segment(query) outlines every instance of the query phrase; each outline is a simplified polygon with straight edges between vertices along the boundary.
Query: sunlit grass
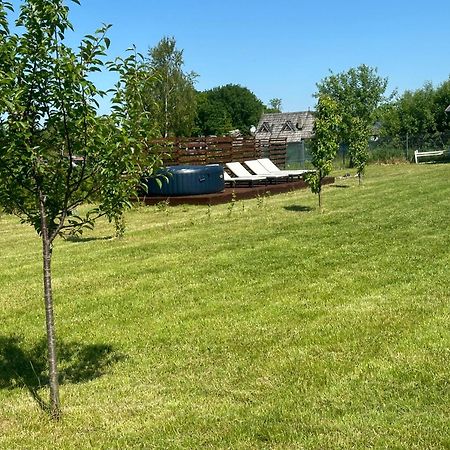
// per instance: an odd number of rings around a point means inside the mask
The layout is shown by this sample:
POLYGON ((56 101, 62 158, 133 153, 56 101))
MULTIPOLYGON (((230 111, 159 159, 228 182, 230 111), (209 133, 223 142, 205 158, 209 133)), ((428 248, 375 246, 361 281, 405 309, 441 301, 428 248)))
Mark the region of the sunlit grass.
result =
POLYGON ((449 328, 450 246, 450 165, 370 166, 363 187, 353 178, 337 178, 335 185, 324 187, 324 211, 317 210, 317 198, 306 190, 217 206, 141 207, 127 214, 128 231, 123 239, 112 239, 115 230, 105 222, 79 242, 59 241, 54 250, 54 289, 61 354, 63 422, 51 424, 25 384, 46 400, 45 371, 39 371, 39 362, 43 360, 44 316, 41 281, 40 243, 29 227, 6 215, 0 215, 0 448, 278 448, 357 449, 375 448, 434 449, 450 447, 450 332, 449 328), (4 351, 16 351, 15 370, 4 351))

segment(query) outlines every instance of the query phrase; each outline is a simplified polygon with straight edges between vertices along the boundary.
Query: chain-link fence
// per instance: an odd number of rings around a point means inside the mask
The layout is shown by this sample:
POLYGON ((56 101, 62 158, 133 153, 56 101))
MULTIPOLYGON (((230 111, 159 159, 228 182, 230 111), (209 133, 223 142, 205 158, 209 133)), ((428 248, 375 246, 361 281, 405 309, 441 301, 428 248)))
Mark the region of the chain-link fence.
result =
POLYGON ((388 161, 403 159, 407 161, 414 161, 414 152, 417 150, 421 151, 446 150, 450 150, 450 131, 441 133, 425 134, 412 134, 380 136, 376 137, 369 142, 369 162, 390 162, 388 161))
MULTIPOLYGON (((402 135, 381 136, 376 136, 370 139, 368 163, 385 163, 405 161, 414 162, 414 152, 418 150, 422 151, 443 150, 447 151, 442 159, 450 159, 450 131, 442 133, 425 134, 415 135, 408 134, 402 135)), ((310 141, 301 141, 303 142, 288 143, 287 148, 287 165, 290 167, 311 168, 311 145, 310 141)), ((348 167, 350 162, 349 157, 348 146, 341 144, 335 160, 335 167, 348 167)))

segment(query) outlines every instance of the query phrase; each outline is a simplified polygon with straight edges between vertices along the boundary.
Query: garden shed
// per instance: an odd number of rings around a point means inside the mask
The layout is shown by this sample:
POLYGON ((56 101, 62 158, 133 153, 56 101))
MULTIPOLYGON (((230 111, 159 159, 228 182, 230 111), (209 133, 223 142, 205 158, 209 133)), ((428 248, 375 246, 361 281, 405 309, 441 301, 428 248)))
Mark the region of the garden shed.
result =
POLYGON ((302 166, 307 158, 307 149, 305 144, 310 140, 313 134, 314 122, 314 113, 310 111, 303 111, 301 112, 273 113, 263 114, 257 126, 255 137, 260 140, 262 144, 269 139, 286 139, 287 145, 287 163, 299 162, 302 166))

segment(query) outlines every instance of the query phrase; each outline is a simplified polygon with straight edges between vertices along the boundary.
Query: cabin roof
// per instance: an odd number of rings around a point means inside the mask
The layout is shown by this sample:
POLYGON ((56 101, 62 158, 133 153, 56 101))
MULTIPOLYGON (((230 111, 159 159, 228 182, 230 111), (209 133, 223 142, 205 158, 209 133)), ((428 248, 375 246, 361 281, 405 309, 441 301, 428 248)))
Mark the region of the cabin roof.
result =
POLYGON ((272 113, 263 114, 256 128, 256 138, 262 140, 284 138, 288 143, 293 142, 299 142, 303 140, 311 138, 313 134, 314 120, 314 113, 310 111, 304 111, 300 112, 272 113))

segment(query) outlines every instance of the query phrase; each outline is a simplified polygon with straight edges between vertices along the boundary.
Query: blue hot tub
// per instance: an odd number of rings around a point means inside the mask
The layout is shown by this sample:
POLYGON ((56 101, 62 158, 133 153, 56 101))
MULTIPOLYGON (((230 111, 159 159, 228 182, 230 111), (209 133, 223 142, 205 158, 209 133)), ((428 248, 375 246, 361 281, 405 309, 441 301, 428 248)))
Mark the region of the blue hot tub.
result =
POLYGON ((154 177, 147 178, 148 194, 152 195, 171 196, 182 196, 215 193, 224 190, 224 184, 223 167, 219 165, 207 165, 203 166, 183 165, 178 166, 170 166, 159 170, 154 177), (161 186, 157 183, 156 178, 160 180, 161 186))

